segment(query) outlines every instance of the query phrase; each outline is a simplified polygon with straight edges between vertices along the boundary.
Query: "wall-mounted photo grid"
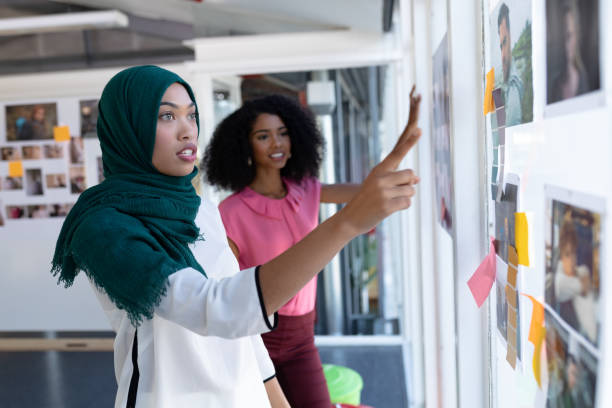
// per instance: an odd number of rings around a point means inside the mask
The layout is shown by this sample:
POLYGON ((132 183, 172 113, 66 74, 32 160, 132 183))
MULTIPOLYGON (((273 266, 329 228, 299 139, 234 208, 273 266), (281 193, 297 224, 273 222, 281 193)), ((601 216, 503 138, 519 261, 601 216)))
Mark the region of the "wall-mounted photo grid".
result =
POLYGON ((59 121, 57 103, 48 103, 8 104, 4 106, 6 124, 0 124, 4 129, 5 138, 0 138, 0 222, 0 228, 13 221, 33 219, 65 217, 80 194, 87 188, 103 180, 101 157, 97 157, 94 163, 86 163, 84 138, 96 138, 97 100, 79 100, 79 112, 73 112, 80 120, 80 127, 69 128, 69 138, 62 137, 56 133, 59 121), (87 180, 86 166, 95 166, 98 180, 87 180), (72 135, 73 130, 80 131, 80 135, 72 135))
POLYGON ((601 311, 599 307, 602 272, 602 255, 601 251, 604 200, 555 187, 546 186, 547 215, 545 295, 546 352, 548 373, 547 407, 576 407, 587 408, 595 406, 600 352, 601 311))

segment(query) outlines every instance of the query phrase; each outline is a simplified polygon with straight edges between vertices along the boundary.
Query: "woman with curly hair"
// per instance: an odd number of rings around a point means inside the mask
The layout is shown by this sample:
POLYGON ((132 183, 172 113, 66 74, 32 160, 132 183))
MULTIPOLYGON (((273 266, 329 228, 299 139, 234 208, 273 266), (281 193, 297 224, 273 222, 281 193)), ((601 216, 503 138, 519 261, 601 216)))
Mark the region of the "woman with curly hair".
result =
MULTIPOLYGON (((322 185, 317 178, 323 147, 323 140, 311 113, 289 98, 277 94, 246 102, 218 125, 206 150, 203 165, 209 184, 235 192, 218 205, 227 232, 229 244, 237 258, 241 269, 267 262, 296 244, 318 225, 319 203, 347 203, 362 187, 358 184, 340 184, 322 185)), ((277 329, 262 336, 275 367, 278 381, 292 407, 330 407, 331 403, 319 355, 314 343, 316 277, 313 277, 302 289, 279 309, 279 319, 277 329)), ((411 96, 411 113, 407 129, 416 126, 420 96, 413 97, 414 87, 411 96)))

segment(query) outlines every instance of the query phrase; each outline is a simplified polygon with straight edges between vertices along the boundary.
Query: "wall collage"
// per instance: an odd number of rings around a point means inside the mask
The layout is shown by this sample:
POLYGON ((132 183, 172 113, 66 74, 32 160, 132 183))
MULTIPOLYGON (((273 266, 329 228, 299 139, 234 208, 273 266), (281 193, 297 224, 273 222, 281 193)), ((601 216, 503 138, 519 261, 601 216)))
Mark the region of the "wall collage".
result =
POLYGON ((4 124, 0 124, 4 131, 4 137, 0 137, 0 218, 0 228, 11 222, 26 222, 31 219, 58 218, 65 217, 78 197, 85 189, 102 181, 104 177, 96 132, 97 110, 97 100, 79 100, 79 112, 72 112, 71 115, 78 116, 80 124, 76 129, 60 125, 63 121, 60 114, 63 110, 58 108, 63 102, 6 103, 3 107, 4 124), (88 177, 88 169, 95 165, 95 177, 88 177), (93 163, 86 151, 94 149, 93 163))
MULTIPOLYGON (((543 118, 548 120, 581 112, 600 109, 604 107, 598 0, 544 0, 544 10, 545 30, 535 29, 533 33, 545 33, 544 53, 532 54, 532 0, 490 0, 486 22, 489 26, 485 38, 486 69, 484 73, 485 93, 483 108, 487 127, 489 224, 492 248, 467 284, 479 308, 494 286, 492 320, 498 343, 503 345, 505 361, 514 371, 529 373, 539 388, 540 402, 534 406, 559 407, 596 407, 601 348, 601 311, 602 239, 606 202, 605 198, 545 182, 537 194, 539 200, 544 199, 545 214, 534 214, 537 209, 528 207, 534 198, 520 197, 528 178, 532 186, 537 176, 530 174, 528 165, 519 173, 513 173, 507 164, 518 162, 507 142, 507 134, 531 135, 530 125, 534 120, 534 76, 534 58, 544 58, 536 64, 545 66, 545 82, 542 86, 543 118), (543 279, 543 293, 529 293, 530 288, 521 286, 523 273, 531 273, 524 279, 543 279), (540 261, 537 256, 544 257, 542 276, 533 269, 540 261), (541 226, 545 229, 536 233, 544 239, 533 242, 533 229, 541 226), (522 126, 523 131, 514 132, 509 128, 522 126), (521 306, 531 310, 531 315, 521 311, 521 306), (533 349, 533 358, 524 351, 533 349)), ((443 155, 435 151, 436 168, 445 166, 445 162, 437 163, 443 155)), ((439 211, 439 222, 447 229, 444 213, 439 211)), ((438 57, 436 52, 433 57, 435 82, 438 57)), ((452 207, 452 203, 439 201, 440 208, 452 207)), ((442 179, 444 185, 451 176, 447 174, 442 179)))

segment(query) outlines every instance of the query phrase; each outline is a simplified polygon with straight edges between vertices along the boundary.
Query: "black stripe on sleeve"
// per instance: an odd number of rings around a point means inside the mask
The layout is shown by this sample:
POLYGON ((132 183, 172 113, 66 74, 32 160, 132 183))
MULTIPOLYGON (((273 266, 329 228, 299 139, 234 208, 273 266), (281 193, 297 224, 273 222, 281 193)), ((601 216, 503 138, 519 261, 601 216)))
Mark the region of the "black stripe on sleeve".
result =
POLYGON ((276 377, 276 373, 271 376, 263 380, 264 384, 265 383, 271 380, 276 377))
POLYGON ((139 379, 138 356, 138 347, 137 330, 134 336, 132 351, 132 355, 133 371, 129 387, 129 389, 126 408, 135 408, 136 406, 137 392, 139 379))
POLYGON ((260 285, 259 272, 260 266, 257 266, 255 270, 255 279, 257 291, 264 320, 269 330, 273 330, 277 327, 278 323, 278 312, 275 312, 273 316, 273 324, 271 325, 269 321, 264 302, 260 285))

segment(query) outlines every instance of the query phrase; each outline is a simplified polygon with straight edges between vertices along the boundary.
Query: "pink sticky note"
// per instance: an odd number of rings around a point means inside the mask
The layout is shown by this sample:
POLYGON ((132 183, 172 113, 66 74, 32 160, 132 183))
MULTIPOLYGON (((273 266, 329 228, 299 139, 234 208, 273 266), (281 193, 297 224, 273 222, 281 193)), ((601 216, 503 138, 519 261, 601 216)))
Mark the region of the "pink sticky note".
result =
POLYGON ((471 277, 467 283, 477 304, 480 308, 488 296, 494 282, 495 282, 496 268, 495 249, 493 243, 493 239, 491 239, 489 254, 484 259, 471 277))

